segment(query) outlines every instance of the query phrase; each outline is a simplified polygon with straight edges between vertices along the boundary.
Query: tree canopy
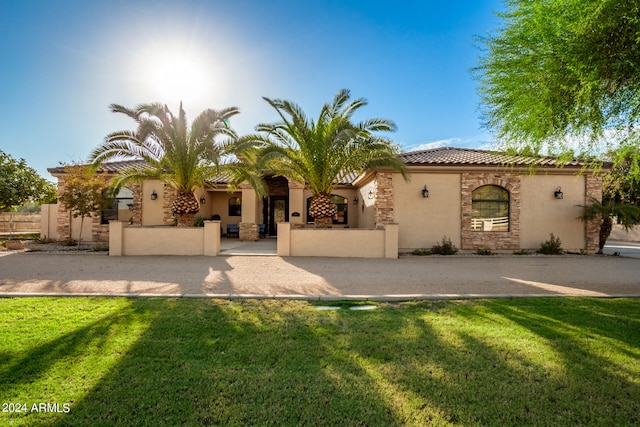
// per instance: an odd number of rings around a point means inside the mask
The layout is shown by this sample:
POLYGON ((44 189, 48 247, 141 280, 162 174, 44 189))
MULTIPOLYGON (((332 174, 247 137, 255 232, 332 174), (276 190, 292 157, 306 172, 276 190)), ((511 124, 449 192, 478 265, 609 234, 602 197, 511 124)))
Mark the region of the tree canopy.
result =
POLYGON ((0 212, 22 205, 28 202, 45 203, 49 203, 54 201, 57 193, 56 188, 53 184, 40 177, 36 170, 28 166, 24 159, 16 160, 10 155, 0 150, 0 212))
MULTIPOLYGON (((638 146, 640 138, 638 127, 640 119, 640 2, 615 0, 505 0, 506 10, 497 15, 503 20, 498 32, 479 39, 485 48, 476 71, 480 83, 481 111, 486 126, 494 131, 504 147, 534 154, 600 155, 618 145, 638 146)), ((637 173, 637 163, 633 169, 637 173)))
POLYGON ((329 220, 325 225, 330 225, 330 220, 335 213, 335 207, 329 196, 342 177, 351 172, 359 173, 371 168, 388 167, 399 171, 406 179, 406 169, 398 154, 398 149, 387 139, 377 133, 395 130, 395 124, 388 119, 374 118, 355 122, 352 117, 356 111, 367 105, 367 101, 362 98, 352 100, 348 90, 344 89, 337 93, 331 103, 326 103, 315 120, 307 116, 300 106, 288 100, 264 98, 277 112, 281 120, 274 123, 265 123, 257 125, 256 130, 260 133, 242 138, 251 144, 263 147, 260 158, 261 163, 268 173, 284 176, 304 184, 314 194, 309 212, 316 220, 316 226, 321 226, 319 220, 329 220))
POLYGON ((185 112, 181 103, 177 116, 173 114, 166 105, 153 103, 139 105, 135 110, 116 104, 109 106, 113 112, 123 114, 133 119, 138 124, 135 131, 118 131, 107 135, 104 142, 91 153, 90 158, 96 164, 106 161, 125 159, 140 159, 145 161, 144 166, 134 165, 121 169, 114 183, 117 188, 130 181, 138 181, 148 178, 159 178, 178 192, 177 197, 172 209, 178 216, 180 225, 187 225, 190 220, 187 216, 198 212, 199 204, 193 195, 193 191, 207 182, 223 174, 230 179, 230 188, 246 180, 260 188, 259 174, 253 172, 250 162, 239 162, 234 156, 242 155, 246 158, 251 157, 251 148, 240 144, 235 133, 228 125, 228 119, 239 112, 235 106, 220 110, 206 109, 189 125, 185 112), (184 217, 184 224, 180 222, 184 217))

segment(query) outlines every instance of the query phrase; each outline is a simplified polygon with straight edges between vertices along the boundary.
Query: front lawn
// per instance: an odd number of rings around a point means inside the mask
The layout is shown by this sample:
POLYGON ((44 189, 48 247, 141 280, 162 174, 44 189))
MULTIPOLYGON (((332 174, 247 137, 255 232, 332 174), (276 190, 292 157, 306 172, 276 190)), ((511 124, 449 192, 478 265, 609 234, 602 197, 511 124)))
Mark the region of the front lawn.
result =
POLYGON ((316 310, 311 303, 290 301, 88 298, 20 298, 0 300, 0 425, 20 426, 115 425, 364 425, 548 425, 640 425, 640 299, 575 299, 563 298, 417 302, 381 305, 377 310, 316 310))

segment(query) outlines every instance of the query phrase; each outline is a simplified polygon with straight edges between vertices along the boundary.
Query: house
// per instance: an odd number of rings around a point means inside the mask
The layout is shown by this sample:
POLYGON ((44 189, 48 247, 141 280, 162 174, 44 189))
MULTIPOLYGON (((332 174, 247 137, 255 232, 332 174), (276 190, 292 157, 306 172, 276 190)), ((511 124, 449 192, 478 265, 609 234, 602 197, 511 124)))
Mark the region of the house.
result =
MULTIPOLYGON (((594 251, 597 245, 599 226, 598 222, 584 223, 577 220, 581 212, 579 205, 589 204, 590 198, 602 199, 602 178, 582 162, 575 160, 560 167, 554 158, 527 157, 482 150, 444 147, 400 154, 410 174, 407 182, 393 170, 371 170, 361 175, 345 174, 332 194, 338 213, 334 219, 334 228, 368 229, 381 228, 386 224, 398 224, 398 252, 406 252, 418 248, 430 247, 446 236, 461 250, 491 249, 500 250, 535 249, 553 233, 560 238, 565 249, 594 251)), ((245 185, 230 193, 223 177, 194 192, 200 203, 199 217, 220 219, 223 235, 230 225, 237 225, 239 240, 258 240, 261 223, 267 236, 277 236, 277 223, 288 222, 294 228, 301 228, 314 221, 307 213, 312 194, 301 184, 283 177, 265 176, 269 195, 259 199, 252 187, 245 185)), ((87 223, 83 235, 94 241, 108 241, 109 220, 117 219, 135 225, 147 226, 174 225, 170 206, 175 192, 161 181, 147 180, 123 189, 114 200, 112 207, 87 223)), ((74 237, 79 233, 79 221, 73 221, 63 207, 59 205, 55 232, 59 241, 74 237)), ((98 172, 110 180, 127 162, 105 163, 98 172)), ((58 179, 59 192, 64 192, 64 168, 53 168, 48 171, 58 179)))

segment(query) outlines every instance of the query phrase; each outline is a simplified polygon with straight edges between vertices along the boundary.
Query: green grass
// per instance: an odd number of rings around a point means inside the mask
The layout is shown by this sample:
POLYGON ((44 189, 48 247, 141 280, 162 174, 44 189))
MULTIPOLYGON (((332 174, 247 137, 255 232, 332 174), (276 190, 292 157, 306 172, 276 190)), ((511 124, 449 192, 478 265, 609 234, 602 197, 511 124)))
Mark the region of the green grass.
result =
POLYGON ((26 403, 29 411, 34 403, 70 404, 70 413, 0 413, 0 426, 198 425, 545 425, 638 425, 640 421, 640 299, 572 299, 566 298, 417 302, 379 305, 376 311, 317 311, 310 302, 290 301, 86 298, 0 299, 0 403, 26 403))

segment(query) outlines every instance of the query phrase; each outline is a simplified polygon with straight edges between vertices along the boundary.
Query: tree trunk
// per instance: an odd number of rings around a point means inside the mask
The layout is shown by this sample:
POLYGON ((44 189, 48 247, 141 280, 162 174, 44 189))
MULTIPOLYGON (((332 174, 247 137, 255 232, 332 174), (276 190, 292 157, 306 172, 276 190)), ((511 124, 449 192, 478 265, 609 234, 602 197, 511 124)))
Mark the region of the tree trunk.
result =
POLYGON ((314 218, 314 227, 317 228, 332 228, 333 222, 333 217, 324 217, 322 218, 314 218))
POLYGON ((337 209, 331 198, 331 196, 325 193, 319 193, 314 195, 309 208, 309 214, 314 218, 315 228, 332 228, 333 220, 334 216, 337 215, 337 209))
POLYGON ((608 216, 603 219, 599 234, 599 247, 598 254, 603 254, 603 250, 607 240, 612 230, 612 217, 608 216))

